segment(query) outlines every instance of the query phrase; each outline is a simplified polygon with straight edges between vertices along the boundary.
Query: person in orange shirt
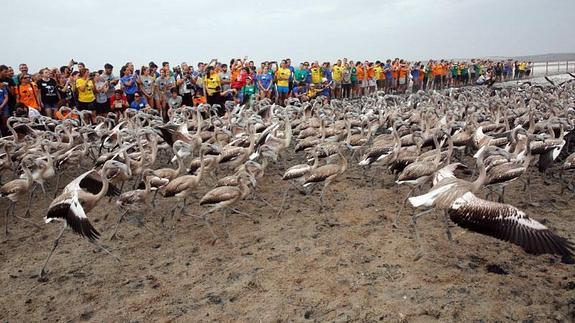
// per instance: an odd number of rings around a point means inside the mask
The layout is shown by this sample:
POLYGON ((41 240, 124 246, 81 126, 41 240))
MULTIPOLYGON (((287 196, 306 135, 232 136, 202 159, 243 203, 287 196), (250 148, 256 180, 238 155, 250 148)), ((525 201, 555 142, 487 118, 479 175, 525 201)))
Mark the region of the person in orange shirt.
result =
POLYGON ((358 61, 357 63, 356 61, 356 68, 357 86, 355 90, 355 96, 358 97, 364 94, 364 90, 366 86, 366 84, 364 83, 366 75, 366 72, 362 63, 358 61))
POLYGON ((424 83, 425 73, 425 69, 423 65, 423 64, 420 63, 419 68, 419 82, 420 88, 424 83))
POLYGON ((400 59, 396 58, 393 63, 392 66, 392 91, 394 91, 397 89, 399 76, 399 60, 400 59))
POLYGON ((443 70, 442 65, 436 62, 433 62, 432 69, 432 73, 433 77, 434 77, 432 86, 434 90, 438 90, 442 88, 442 78, 443 70))
POLYGON ((16 86, 16 93, 17 101, 25 105, 30 108, 33 108, 39 111, 40 109, 40 101, 41 103, 40 91, 35 83, 31 83, 31 75, 27 74, 21 74, 19 77, 19 85, 16 86))
POLYGON ((408 65, 404 60, 400 60, 399 66, 398 77, 399 75, 398 82, 398 92, 403 93, 405 93, 406 90, 408 85, 408 72, 409 70, 408 65))
POLYGON ((447 61, 442 60, 441 69, 442 67, 442 73, 441 77, 442 81, 442 88, 444 88, 448 86, 449 85, 448 82, 447 76, 449 72, 449 69, 447 61))
POLYGON ((367 74, 367 78, 366 76, 368 88, 367 89, 367 93, 374 93, 376 90, 376 82, 374 64, 371 62, 366 61, 363 66, 366 66, 367 74))
POLYGON ((61 108, 54 113, 54 117, 58 120, 71 119, 79 119, 79 117, 77 113, 72 111, 69 107, 63 106, 61 108))

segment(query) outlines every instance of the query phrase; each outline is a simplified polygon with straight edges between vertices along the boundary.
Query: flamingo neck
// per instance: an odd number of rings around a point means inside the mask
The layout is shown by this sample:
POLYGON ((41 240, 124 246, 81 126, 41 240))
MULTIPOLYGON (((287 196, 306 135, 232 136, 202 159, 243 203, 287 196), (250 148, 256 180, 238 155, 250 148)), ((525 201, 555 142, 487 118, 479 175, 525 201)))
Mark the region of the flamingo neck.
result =
POLYGON ((472 183, 471 192, 474 193, 478 191, 484 183, 486 179, 486 169, 483 160, 483 156, 480 156, 477 160, 477 167, 479 168, 480 172, 478 178, 473 182, 472 183))

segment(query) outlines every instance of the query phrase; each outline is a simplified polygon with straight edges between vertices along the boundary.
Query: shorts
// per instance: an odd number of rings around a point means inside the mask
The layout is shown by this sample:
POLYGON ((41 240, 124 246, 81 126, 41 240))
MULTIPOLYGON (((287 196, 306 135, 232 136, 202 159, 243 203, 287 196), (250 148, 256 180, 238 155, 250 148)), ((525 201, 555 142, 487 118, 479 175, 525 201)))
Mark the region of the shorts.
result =
POLYGON ((443 78, 439 75, 435 75, 437 76, 434 76, 434 83, 441 83, 442 79, 443 78))
POLYGON ((191 93, 184 93, 182 96, 182 105, 189 106, 189 107, 193 106, 193 97, 191 93))
POLYGON ((368 80, 360 80, 362 81, 358 81, 360 82, 360 86, 363 88, 368 87, 369 85, 369 84, 368 80))
POLYGON ((335 81, 334 79, 333 84, 334 88, 337 89, 341 88, 342 86, 342 85, 341 81, 335 81))
POLYGON ((407 80, 407 77, 403 77, 399 78, 399 85, 405 85, 407 80))
POLYGON ((94 107, 95 105, 95 109, 98 114, 105 114, 109 112, 110 112, 110 105, 108 100, 107 102, 101 103, 95 102, 94 107))
POLYGON ((7 103, 2 110, 0 112, 0 116, 7 118, 11 116, 11 108, 7 103))
POLYGON ((81 110, 93 110, 95 109, 94 104, 95 101, 88 102, 84 102, 78 101, 78 109, 81 110))
POLYGON ((278 93, 285 94, 289 93, 289 86, 277 86, 277 89, 278 93))
POLYGON ((55 111, 57 108, 57 103, 43 103, 43 109, 49 109, 55 111))
POLYGON ((375 79, 371 79, 368 81, 368 85, 371 87, 375 87, 376 85, 376 81, 375 79))
POLYGON ((383 88, 385 85, 385 80, 379 79, 381 80, 377 80, 376 83, 378 88, 383 88))

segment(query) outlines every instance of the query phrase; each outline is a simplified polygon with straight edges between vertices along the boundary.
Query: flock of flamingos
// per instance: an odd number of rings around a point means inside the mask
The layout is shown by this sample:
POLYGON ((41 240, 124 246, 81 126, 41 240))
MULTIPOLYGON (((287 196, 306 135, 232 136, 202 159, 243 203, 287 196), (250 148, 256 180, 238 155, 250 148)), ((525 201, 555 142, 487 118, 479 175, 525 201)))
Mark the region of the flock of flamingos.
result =
POLYGON ((53 200, 43 213, 45 222, 61 221, 62 227, 40 272, 40 279, 46 279, 46 266, 67 227, 112 256, 116 257, 99 243, 100 231, 90 222, 89 213, 104 199, 115 199, 120 211, 112 238, 125 216, 137 218, 145 228, 141 215, 152 209, 159 197, 171 201, 172 210, 161 214, 162 225, 177 212, 202 219, 216 242, 218 237, 212 229, 212 218, 217 215, 225 218, 231 211, 250 217, 254 216, 236 209, 240 201, 258 198, 257 187, 271 164, 285 171, 283 179, 312 197, 314 188, 319 190, 319 215, 331 221, 325 209, 330 185, 352 167, 363 168, 363 174, 375 181, 382 181, 378 173, 384 171, 394 174, 398 188, 405 187, 405 193, 396 196, 401 206, 393 223, 395 227, 404 209, 412 207, 411 224, 418 239, 417 219, 434 210, 443 210, 447 237, 451 239, 448 223, 452 222, 464 228, 518 245, 531 254, 558 254, 566 263, 573 263, 573 244, 504 200, 506 185, 517 180, 523 182, 526 193, 530 197, 530 177, 539 171, 547 182, 560 172, 563 188, 573 190, 573 182, 566 180, 568 171, 575 168, 575 155, 570 134, 575 124, 575 75, 572 80, 557 84, 551 80, 543 85, 526 82, 507 87, 471 87, 399 96, 380 93, 349 101, 332 100, 328 103, 320 98, 307 102, 289 99, 284 108, 262 99, 251 108, 226 103, 227 115, 217 118, 212 106, 184 107, 171 111, 167 122, 155 111, 126 110, 119 118, 114 114, 99 116, 97 124, 90 124, 89 112, 78 110, 79 118, 60 121, 45 117, 31 119, 11 117, 8 125, 12 135, 0 139, 0 169, 3 175, 0 193, 10 204, 5 213, 5 235, 14 219, 37 225, 29 216, 34 193, 38 187, 53 200), (198 203, 206 210, 200 216, 187 213, 188 203, 198 203), (287 156, 297 156, 306 162, 296 165, 287 165, 287 156), (45 182, 53 184, 54 192, 46 192, 45 182), (213 188, 202 196, 196 196, 200 189, 213 188), (65 184, 61 179, 71 176, 72 180, 65 184))

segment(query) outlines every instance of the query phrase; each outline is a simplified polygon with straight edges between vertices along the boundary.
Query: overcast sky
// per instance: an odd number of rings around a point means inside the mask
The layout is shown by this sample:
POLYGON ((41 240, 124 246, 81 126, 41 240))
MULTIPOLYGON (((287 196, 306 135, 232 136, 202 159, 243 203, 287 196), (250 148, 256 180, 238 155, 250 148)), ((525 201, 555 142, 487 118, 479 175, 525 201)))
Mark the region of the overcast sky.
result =
POLYGON ((276 0, 208 1, 164 0, 49 0, 10 1, 4 3, 0 23, 3 41, 0 53, 0 63, 16 66, 25 61, 33 72, 44 66, 64 66, 71 57, 93 69, 99 69, 107 61, 118 67, 129 60, 137 66, 152 60, 158 64, 165 59, 176 65, 184 61, 191 63, 216 58, 228 62, 231 57, 241 57, 245 55, 257 62, 264 60, 291 57, 294 62, 305 60, 333 60, 343 57, 372 60, 397 57, 410 59, 475 57, 480 56, 507 56, 564 52, 575 52, 573 33, 575 25, 575 0, 457 0, 276 0))

